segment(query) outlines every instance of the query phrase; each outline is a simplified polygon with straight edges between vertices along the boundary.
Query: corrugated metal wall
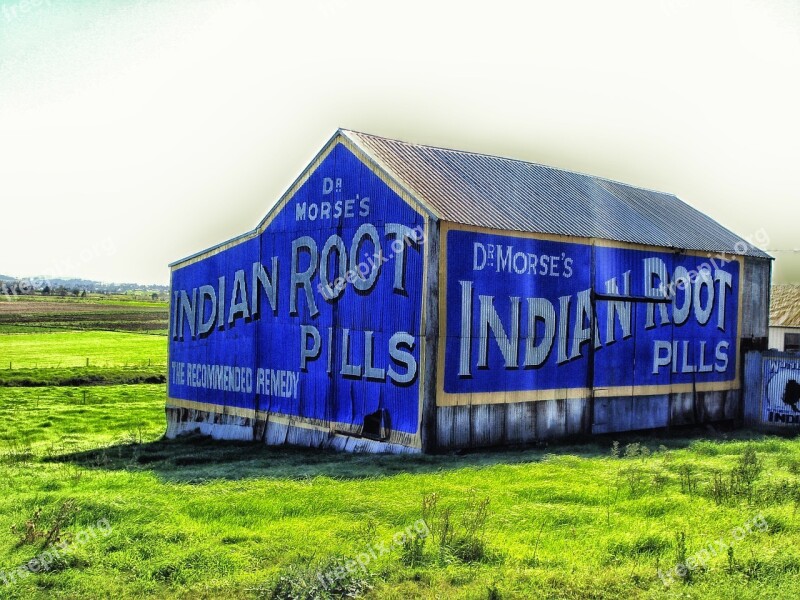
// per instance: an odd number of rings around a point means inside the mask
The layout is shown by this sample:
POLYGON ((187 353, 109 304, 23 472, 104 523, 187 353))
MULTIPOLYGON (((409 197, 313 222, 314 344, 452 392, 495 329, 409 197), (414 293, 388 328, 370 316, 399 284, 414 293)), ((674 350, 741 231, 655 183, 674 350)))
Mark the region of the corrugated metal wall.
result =
POLYGON ((342 143, 333 143, 254 233, 173 265, 172 284, 174 297, 170 346, 169 412, 172 432, 195 422, 221 436, 243 438, 250 426, 253 438, 272 444, 288 444, 375 447, 362 437, 386 443, 384 450, 400 445, 419 450, 424 348, 423 298, 426 213, 408 201, 342 143), (219 382, 206 373, 224 373, 219 382), (244 372, 248 385, 238 384, 244 372), (231 385, 229 372, 238 379, 231 385))
POLYGON ((761 349, 766 349, 768 335, 770 296, 771 268, 771 260, 751 257, 745 257, 744 261, 745 265, 743 281, 745 285, 742 304, 742 337, 761 340, 761 349))
MULTIPOLYGON (((734 420, 741 417, 744 362, 743 351, 752 346, 762 347, 766 344, 771 260, 746 259, 741 276, 741 330, 737 332, 740 384, 738 388, 707 391, 692 388, 665 393, 645 395, 626 394, 603 397, 595 381, 594 392, 567 399, 516 401, 481 403, 468 400, 451 405, 442 405, 440 384, 435 447, 440 450, 510 444, 522 444, 583 434, 595 434, 660 428, 734 420)), ((609 381, 619 389, 633 372, 637 382, 633 365, 620 363, 612 367, 618 371, 609 381)), ((564 387, 576 387, 580 382, 565 382, 564 387)), ((601 277, 597 277, 594 283, 598 288, 601 277)), ((443 284, 439 294, 447 294, 443 284)), ((644 305, 633 310, 647 310, 644 305)), ((446 326, 443 321, 440 325, 442 332, 446 326)))

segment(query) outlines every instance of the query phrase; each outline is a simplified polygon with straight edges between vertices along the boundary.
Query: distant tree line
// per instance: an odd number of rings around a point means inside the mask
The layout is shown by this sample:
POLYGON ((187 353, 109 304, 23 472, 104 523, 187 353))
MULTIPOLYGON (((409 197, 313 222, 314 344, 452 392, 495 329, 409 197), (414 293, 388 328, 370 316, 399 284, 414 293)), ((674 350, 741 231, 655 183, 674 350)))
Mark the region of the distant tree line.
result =
POLYGON ((32 278, 30 279, 10 279, 0 280, 0 295, 5 297, 38 295, 45 296, 86 298, 89 293, 108 295, 123 294, 137 296, 141 295, 142 299, 150 299, 154 301, 165 300, 169 298, 169 286, 154 285, 103 283, 86 280, 76 280, 32 278))

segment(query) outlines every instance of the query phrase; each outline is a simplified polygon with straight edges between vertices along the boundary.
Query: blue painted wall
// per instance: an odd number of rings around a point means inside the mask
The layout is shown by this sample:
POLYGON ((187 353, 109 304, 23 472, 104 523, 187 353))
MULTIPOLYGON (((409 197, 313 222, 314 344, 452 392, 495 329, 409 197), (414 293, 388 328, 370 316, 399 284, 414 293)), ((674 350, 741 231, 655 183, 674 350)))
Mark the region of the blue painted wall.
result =
POLYGON ((334 423, 361 425, 366 415, 382 408, 389 412, 392 430, 416 435, 419 421, 420 335, 424 232, 424 219, 344 146, 338 143, 259 235, 185 266, 178 265, 172 272, 173 308, 171 327, 169 397, 176 399, 318 419, 334 423))
POLYGON ((705 258, 667 252, 610 247, 455 230, 447 234, 446 327, 444 389, 446 393, 470 393, 581 388, 604 388, 732 381, 736 379, 740 273, 740 263, 728 257, 705 258), (663 298, 665 289, 670 302, 595 300, 592 313, 592 289, 598 294, 638 299, 663 298))

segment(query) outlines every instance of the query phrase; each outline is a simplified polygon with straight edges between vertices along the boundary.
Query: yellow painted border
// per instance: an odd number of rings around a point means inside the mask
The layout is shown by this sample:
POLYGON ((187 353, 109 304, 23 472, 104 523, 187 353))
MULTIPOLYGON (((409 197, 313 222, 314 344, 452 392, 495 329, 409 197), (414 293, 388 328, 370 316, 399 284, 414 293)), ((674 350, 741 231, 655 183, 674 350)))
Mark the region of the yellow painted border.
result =
MULTIPOLYGON (((601 239, 517 231, 508 231, 442 221, 440 232, 439 289, 439 341, 437 365, 437 406, 450 406, 544 401, 563 399, 581 399, 591 397, 593 391, 595 398, 622 396, 638 396, 740 389, 740 374, 741 351, 740 346, 743 310, 742 301, 743 297, 744 259, 741 255, 726 254, 727 258, 738 261, 739 267, 739 288, 735 375, 734 379, 722 382, 711 382, 639 386, 626 386, 590 389, 585 387, 473 393, 449 393, 444 390, 445 363, 446 359, 445 346, 447 335, 447 254, 448 234, 451 230, 464 231, 516 238, 572 243, 605 247, 652 251, 661 253, 670 252, 670 248, 601 239)), ((706 251, 687 250, 680 252, 685 255, 710 258, 716 256, 706 251)))
MULTIPOLYGON (((325 145, 254 230, 171 264, 171 273, 177 270, 199 262, 261 235, 339 143, 351 152, 377 177, 394 192, 413 210, 424 219, 426 239, 430 234, 433 211, 414 196, 402 185, 388 174, 387 170, 340 130, 325 145)), ((168 397, 168 406, 172 406, 246 418, 262 418, 295 426, 326 431, 337 429, 354 433, 359 429, 352 424, 317 420, 279 413, 192 401, 168 397)), ((422 420, 425 397, 425 387, 424 383, 426 342, 425 337, 427 312, 425 295, 430 261, 429 245, 426 241, 423 245, 423 267, 420 294, 421 307, 419 341, 418 384, 419 393, 417 430, 416 434, 401 432, 392 432, 389 442, 399 444, 416 449, 422 449, 422 420), (396 441, 395 436, 411 441, 396 441)))

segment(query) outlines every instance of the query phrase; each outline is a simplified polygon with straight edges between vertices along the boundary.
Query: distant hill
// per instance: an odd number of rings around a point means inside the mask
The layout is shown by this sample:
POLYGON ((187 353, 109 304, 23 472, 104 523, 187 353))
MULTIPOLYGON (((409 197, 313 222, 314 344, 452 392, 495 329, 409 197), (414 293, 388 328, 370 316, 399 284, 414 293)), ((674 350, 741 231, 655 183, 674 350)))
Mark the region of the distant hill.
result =
POLYGON ((165 292, 169 293, 169 286, 154 284, 131 283, 101 282, 77 278, 51 278, 41 285, 38 284, 44 278, 30 278, 37 282, 38 287, 43 287, 43 285, 48 285, 52 288, 63 287, 69 289, 75 289, 75 288, 89 292, 122 293, 132 291, 165 292))
MULTIPOLYGON (((105 293, 109 294, 133 292, 162 293, 169 293, 169 286, 156 284, 102 282, 78 278, 65 278, 59 277, 47 278, 43 276, 37 276, 22 278, 18 278, 0 275, 0 282, 4 282, 2 287, 8 289, 10 284, 25 282, 38 292, 49 286, 51 291, 61 288, 71 291, 75 289, 89 293, 105 293)), ((20 289, 25 289, 26 285, 20 285, 20 289)))

